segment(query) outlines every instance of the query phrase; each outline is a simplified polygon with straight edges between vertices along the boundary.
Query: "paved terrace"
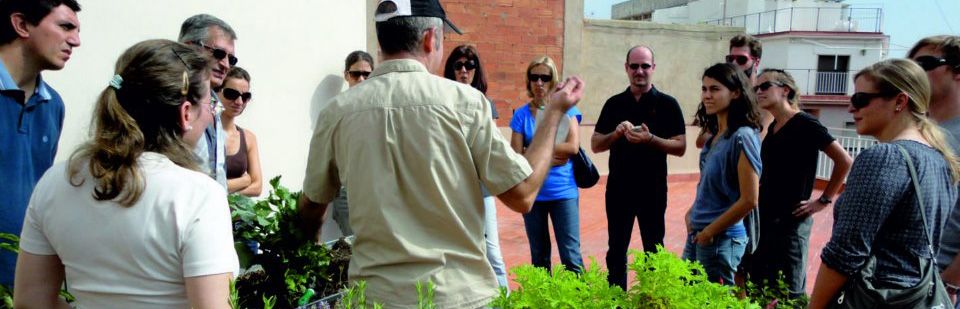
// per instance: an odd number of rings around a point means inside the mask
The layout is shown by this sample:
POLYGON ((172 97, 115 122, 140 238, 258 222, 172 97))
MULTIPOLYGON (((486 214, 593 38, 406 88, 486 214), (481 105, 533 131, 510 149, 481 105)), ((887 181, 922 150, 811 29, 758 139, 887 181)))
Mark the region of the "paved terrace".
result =
MULTIPOLYGON (((602 176, 600 182, 593 188, 580 190, 580 223, 581 249, 585 264, 590 265, 589 257, 595 257, 598 264, 605 266, 605 257, 608 239, 604 195, 607 176, 602 176)), ((664 240, 666 248, 680 256, 682 252, 686 235, 683 217, 692 204, 696 194, 697 180, 678 180, 669 182, 668 208, 665 215, 666 225, 666 235, 664 240)), ((502 252, 508 269, 518 265, 530 263, 530 254, 522 217, 521 215, 509 209, 498 200, 498 220, 502 252)), ((832 227, 832 206, 814 215, 814 225, 811 232, 807 272, 807 292, 811 292, 820 264, 819 256, 822 248, 829 239, 832 227)), ((631 249, 642 250, 639 231, 635 226, 630 246, 631 249)), ((553 265, 560 265, 553 234, 551 230, 553 265)), ((514 289, 518 286, 513 282, 511 277, 511 288, 514 289)), ((812 196, 819 196, 820 192, 816 191, 812 196)), ((634 279, 631 274, 630 283, 634 279)))

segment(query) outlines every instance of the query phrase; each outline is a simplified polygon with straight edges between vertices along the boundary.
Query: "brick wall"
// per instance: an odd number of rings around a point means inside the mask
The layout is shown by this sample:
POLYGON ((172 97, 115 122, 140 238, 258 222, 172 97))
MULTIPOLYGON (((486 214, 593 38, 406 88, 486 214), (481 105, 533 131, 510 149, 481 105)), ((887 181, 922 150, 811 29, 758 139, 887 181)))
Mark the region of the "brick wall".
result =
POLYGON ((444 49, 447 54, 456 46, 467 43, 473 44, 477 46, 488 81, 488 96, 495 101, 499 117, 498 126, 508 126, 514 109, 526 103, 528 99, 525 87, 525 70, 530 61, 541 55, 549 55, 557 64, 562 73, 564 17, 564 0, 441 0, 449 18, 465 33, 460 36, 455 34, 445 36, 444 49))

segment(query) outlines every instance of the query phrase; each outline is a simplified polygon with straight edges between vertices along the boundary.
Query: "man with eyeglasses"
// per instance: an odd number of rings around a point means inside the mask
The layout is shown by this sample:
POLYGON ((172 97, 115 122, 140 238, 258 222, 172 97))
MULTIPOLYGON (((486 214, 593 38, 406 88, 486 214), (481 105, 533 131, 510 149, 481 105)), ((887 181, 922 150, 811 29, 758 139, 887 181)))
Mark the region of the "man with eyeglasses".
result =
POLYGON ((198 142, 194 151, 202 159, 201 166, 207 173, 225 188, 227 188, 227 183, 225 167, 225 136, 220 117, 219 112, 223 110, 216 93, 222 86, 225 77, 230 68, 239 61, 234 54, 234 42, 238 38, 233 29, 224 21, 216 17, 206 14, 199 14, 186 19, 181 26, 179 42, 194 45, 208 52, 216 62, 211 74, 210 82, 213 101, 214 121, 204 132, 203 142, 198 142))
POLYGON ((675 98, 656 89, 651 81, 656 68, 653 51, 648 46, 635 46, 628 51, 624 68, 630 83, 625 91, 610 98, 604 104, 591 139, 592 150, 596 153, 610 150, 609 171, 606 192, 606 212, 608 227, 608 251, 605 260, 609 269, 608 282, 626 289, 626 257, 635 218, 639 225, 644 252, 656 252, 656 245, 662 245, 665 231, 664 216, 667 204, 667 155, 682 156, 686 151, 685 125, 680 106, 675 98))
MULTIPOLYGON (((931 86, 932 93, 928 115, 953 136, 949 140, 953 145, 955 151, 960 153, 960 36, 946 35, 939 35, 925 38, 921 40, 908 52, 908 56, 925 70, 931 86)), ((941 278, 956 303, 956 294, 960 288, 960 245, 960 211, 955 210, 960 206, 959 203, 950 216, 942 232, 940 249, 938 257, 938 266, 942 269, 941 278)))
MULTIPOLYGON (((41 73, 47 70, 61 70, 70 58, 73 50, 80 45, 78 13, 81 7, 75 0, 35 0, 31 1, 0 1, 0 16, 4 17, 5 22, 0 23, 0 127, 0 196, 4 197, 0 205, 0 232, 20 235, 29 199, 36 183, 54 161, 65 115, 64 102, 58 93, 42 78, 41 73)), ((17 255, 0 249, 0 285, 9 287, 13 285, 17 255)))

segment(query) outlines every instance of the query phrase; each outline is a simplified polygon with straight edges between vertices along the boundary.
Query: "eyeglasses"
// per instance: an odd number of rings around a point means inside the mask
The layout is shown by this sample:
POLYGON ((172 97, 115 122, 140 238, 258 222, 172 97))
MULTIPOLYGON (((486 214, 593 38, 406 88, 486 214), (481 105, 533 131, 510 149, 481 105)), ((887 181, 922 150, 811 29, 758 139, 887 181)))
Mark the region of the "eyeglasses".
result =
POLYGON ((632 63, 627 66, 632 70, 636 70, 640 68, 641 68, 644 70, 650 69, 652 66, 651 64, 647 63, 637 64, 639 63, 632 63))
POLYGON ((229 100, 235 100, 241 96, 244 102, 249 102, 252 97, 252 92, 246 92, 242 93, 235 89, 225 87, 222 91, 225 98, 229 100))
POLYGON ((347 73, 349 74, 351 78, 355 79, 359 79, 362 75, 366 80, 372 72, 368 71, 348 71, 347 73))
POLYGON ((727 63, 730 63, 735 62, 740 65, 744 65, 749 61, 750 57, 743 55, 727 55, 725 59, 727 63))
POLYGON ((946 65, 951 64, 945 59, 932 56, 921 56, 912 60, 922 67, 925 71, 929 71, 933 70, 942 65, 946 65))
POLYGON ((224 50, 223 49, 206 46, 203 42, 196 42, 202 47, 210 51, 211 51, 213 57, 218 61, 228 57, 228 61, 231 66, 235 66, 238 61, 238 58, 224 50))
POLYGON ((552 75, 536 74, 531 74, 528 74, 528 80, 531 82, 535 82, 538 80, 545 83, 551 82, 553 79, 552 75))
POLYGON ((875 98, 882 97, 889 97, 897 93, 873 93, 857 92, 851 96, 850 102, 853 108, 857 110, 861 109, 868 106, 875 98))
POLYGON ((468 70, 472 70, 476 69, 477 65, 476 64, 473 60, 468 60, 470 61, 459 61, 454 63, 453 65, 453 69, 456 70, 462 70, 460 69, 465 68, 468 70))
POLYGON ((783 85, 777 82, 767 81, 753 87, 754 92, 759 92, 760 90, 765 91, 767 91, 770 87, 774 86, 783 87, 783 85))

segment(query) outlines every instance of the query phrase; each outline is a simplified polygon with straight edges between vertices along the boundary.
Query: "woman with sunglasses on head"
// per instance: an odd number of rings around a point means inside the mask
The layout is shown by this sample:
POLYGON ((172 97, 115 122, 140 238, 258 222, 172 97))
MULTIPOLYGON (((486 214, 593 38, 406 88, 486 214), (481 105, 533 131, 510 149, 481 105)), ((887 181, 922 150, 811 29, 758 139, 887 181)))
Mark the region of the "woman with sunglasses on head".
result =
POLYGON ((759 107, 770 112, 775 119, 769 126, 761 147, 761 157, 763 172, 760 177, 760 189, 759 194, 760 236, 758 246, 751 258, 752 263, 746 263, 751 281, 757 284, 777 285, 778 274, 782 272, 791 297, 798 298, 806 294, 806 262, 810 231, 813 223, 812 215, 830 205, 839 191, 853 160, 842 147, 816 118, 800 110, 796 83, 789 73, 776 69, 765 69, 760 74, 753 89, 756 94, 759 107), (816 177, 818 155, 822 150, 834 163, 833 171, 822 195, 815 199, 810 199, 816 177))
MULTIPOLYGON (((926 117, 931 96, 931 89, 925 72, 914 62, 902 59, 889 59, 874 64, 855 74, 855 91, 849 109, 855 121, 857 133, 874 137, 881 143, 861 152, 855 159, 843 193, 834 207, 833 234, 821 253, 822 261, 810 302, 810 308, 824 308, 840 299, 842 291, 851 291, 842 295, 844 301, 857 303, 863 300, 859 293, 853 293, 847 283, 857 285, 865 274, 872 273, 870 280, 874 287, 895 291, 929 284, 928 279, 939 280, 935 253, 939 249, 941 230, 957 199, 957 181, 960 174, 960 165, 942 130, 926 117)), ((913 303, 906 308, 915 308, 913 303)))
POLYGON ((166 40, 151 40, 139 43, 126 50, 117 62, 113 78, 99 96, 93 115, 91 140, 80 146, 67 161, 51 167, 39 181, 28 208, 21 238, 14 296, 17 308, 68 308, 57 294, 66 281, 76 300, 74 307, 93 308, 228 308, 229 282, 239 266, 233 243, 231 219, 224 189, 201 171, 192 149, 212 119, 210 80, 212 63, 193 47, 166 40))
MULTIPOLYGON (((485 95, 487 90, 487 83, 477 50, 473 45, 461 45, 454 48, 448 58, 444 67, 444 77, 473 87, 485 95)), ((486 188, 481 186, 484 199, 484 233, 486 244, 487 258, 491 265, 497 278, 498 284, 501 288, 509 288, 507 278, 507 271, 500 248, 495 199, 486 188)), ((494 103, 488 99, 491 107, 492 119, 499 119, 494 103)))
MULTIPOLYGON (((568 158, 579 153, 579 121, 582 114, 574 107, 567 112, 568 121, 561 121, 558 131, 552 166, 534 203, 531 211, 523 216, 525 228, 530 246, 532 262, 534 266, 551 269, 551 246, 547 219, 551 220, 561 262, 566 269, 576 272, 582 272, 583 264, 580 247, 579 214, 579 197, 578 188, 574 179, 572 164, 568 158)), ((528 65, 526 72, 526 89, 531 101, 515 111, 510 126, 512 130, 511 146, 517 153, 524 154, 535 133, 536 120, 548 102, 549 93, 553 92, 559 80, 558 71, 553 60, 545 55, 537 58, 528 65)))
MULTIPOLYGON (((374 69, 374 59, 366 52, 357 50, 348 54, 345 60, 344 78, 347 83, 349 88, 353 88, 368 78, 374 69)), ((342 235, 349 236, 354 234, 349 221, 349 212, 346 187, 341 187, 337 197, 333 200, 331 210, 333 219, 337 224, 342 235)))
POLYGON ((250 90, 250 75, 246 70, 235 66, 227 74, 218 95, 224 108, 221 118, 224 132, 226 136, 225 149, 226 156, 225 165, 229 193, 235 193, 253 197, 260 196, 262 189, 262 178, 258 147, 256 135, 250 130, 242 128, 236 125, 236 118, 242 114, 252 98, 250 90))
POLYGON ((748 235, 743 220, 757 205, 761 169, 759 136, 760 116, 749 80, 744 73, 731 64, 719 63, 707 68, 702 77, 702 104, 704 108, 696 114, 699 123, 710 132, 718 132, 706 141, 700 155, 700 178, 694 203, 685 216, 688 236, 683 255, 684 259, 698 261, 703 265, 710 281, 733 286, 735 273, 747 247, 748 235))

